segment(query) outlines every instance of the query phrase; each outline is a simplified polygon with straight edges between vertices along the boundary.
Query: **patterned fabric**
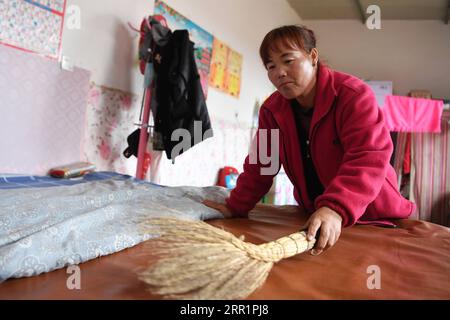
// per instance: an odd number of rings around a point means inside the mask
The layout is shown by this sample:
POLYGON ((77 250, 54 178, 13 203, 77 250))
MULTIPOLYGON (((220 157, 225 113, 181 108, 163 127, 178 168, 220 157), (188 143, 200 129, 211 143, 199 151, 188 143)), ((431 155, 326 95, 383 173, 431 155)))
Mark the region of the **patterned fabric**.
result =
POLYGON ((138 221, 152 217, 170 216, 185 219, 204 220, 223 217, 220 213, 203 205, 201 201, 206 198, 222 202, 229 193, 225 188, 217 187, 202 188, 188 187, 163 187, 146 183, 139 183, 126 177, 117 176, 112 178, 75 184, 76 185, 2 190, 0 194, 0 234, 0 282, 12 277, 18 278, 32 276, 113 253, 135 245, 154 236, 154 234, 146 234, 139 230, 138 221))
MULTIPOLYGON (((58 186, 66 186, 78 184, 91 181, 99 181, 114 178, 124 180, 134 180, 133 177, 113 172, 93 172, 78 178, 68 179, 64 179, 47 176, 8 175, 4 174, 0 174, 0 189, 36 188, 58 186)), ((136 180, 136 183, 143 183, 143 181, 136 180)))
MULTIPOLYGON (((417 211, 411 218, 423 220, 449 226, 450 204, 450 127, 449 123, 450 119, 450 111, 444 111, 442 117, 440 134, 426 133, 411 133, 411 171, 410 184, 411 188, 408 191, 409 198, 417 204, 417 211)), ((399 185, 401 185, 402 175, 402 167, 406 142, 407 142, 407 133, 399 133, 397 139, 397 143, 395 159, 395 167, 399 180, 399 185)))
POLYGON ((127 147, 127 136, 137 128, 134 124, 139 122, 140 102, 136 95, 118 90, 96 85, 91 83, 89 92, 86 116, 87 116, 86 127, 84 138, 84 153, 86 160, 96 165, 97 170, 104 171, 113 171, 130 175, 135 175, 136 169, 136 161, 126 159, 122 154, 123 150, 127 147))
POLYGON ((450 204, 450 127, 449 123, 450 119, 450 112, 446 112, 441 121, 441 134, 423 133, 425 134, 412 134, 411 148, 412 164, 414 172, 414 182, 412 182, 414 199, 418 207, 417 218, 436 223, 449 226, 450 204))
POLYGON ((394 162, 393 166, 397 175, 398 179, 397 184, 398 182, 398 186, 400 186, 402 181, 403 167, 404 155, 406 146, 407 138, 407 133, 399 132, 396 137, 396 143, 394 153, 395 154, 394 158, 394 162))

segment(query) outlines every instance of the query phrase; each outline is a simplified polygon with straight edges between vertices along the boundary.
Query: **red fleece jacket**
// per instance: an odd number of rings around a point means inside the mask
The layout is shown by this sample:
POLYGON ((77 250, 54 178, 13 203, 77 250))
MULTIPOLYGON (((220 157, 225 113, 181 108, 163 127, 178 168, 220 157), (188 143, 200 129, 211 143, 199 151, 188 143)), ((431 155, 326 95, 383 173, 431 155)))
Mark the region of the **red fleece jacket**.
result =
MULTIPOLYGON (((389 162, 393 147, 389 132, 385 125, 383 115, 369 86, 354 76, 332 70, 324 65, 319 64, 313 115, 310 128, 310 153, 319 178, 325 189, 324 193, 316 198, 314 204, 309 198, 305 181, 299 141, 294 117, 290 102, 278 92, 273 93, 262 105, 259 115, 259 127, 257 132, 267 130, 268 156, 273 153, 279 157, 279 164, 276 171, 269 174, 261 174, 261 169, 271 166, 265 161, 250 161, 250 155, 245 159, 244 172, 239 176, 236 186, 226 200, 226 205, 235 215, 244 217, 269 190, 281 164, 294 186, 294 198, 310 214, 319 208, 326 206, 340 214, 343 219, 342 226, 347 227, 356 223, 365 224, 392 224, 388 219, 408 218, 413 212, 416 206, 401 196, 398 190, 396 173, 389 162), (270 133, 274 128, 279 130, 278 140, 279 148, 270 145, 271 137, 270 133)), ((255 138, 256 146, 260 147, 260 140, 255 138)))

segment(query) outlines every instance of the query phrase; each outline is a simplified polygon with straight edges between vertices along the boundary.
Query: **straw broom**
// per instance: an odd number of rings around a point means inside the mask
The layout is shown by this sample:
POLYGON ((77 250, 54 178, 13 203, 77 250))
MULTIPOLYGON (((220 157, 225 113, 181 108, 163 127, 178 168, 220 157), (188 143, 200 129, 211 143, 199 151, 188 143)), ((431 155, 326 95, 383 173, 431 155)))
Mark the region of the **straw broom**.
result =
POLYGON ((297 232, 274 241, 259 245, 248 243, 228 232, 210 225, 202 221, 191 221, 172 218, 155 218, 141 222, 142 232, 157 234, 157 238, 153 240, 152 252, 161 257, 138 277, 147 284, 150 292, 160 295, 167 299, 212 299, 216 300, 243 299, 262 286, 274 264, 281 260, 298 254, 310 249, 314 246, 315 240, 308 241, 305 232, 297 232))

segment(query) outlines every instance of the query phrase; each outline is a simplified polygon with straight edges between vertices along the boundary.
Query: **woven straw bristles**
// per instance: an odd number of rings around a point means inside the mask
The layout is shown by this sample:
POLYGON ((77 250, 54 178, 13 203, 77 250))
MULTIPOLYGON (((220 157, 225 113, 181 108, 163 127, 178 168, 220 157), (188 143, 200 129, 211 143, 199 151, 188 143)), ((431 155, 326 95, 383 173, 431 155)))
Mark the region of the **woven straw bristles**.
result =
POLYGON ((257 245, 243 241, 228 232, 201 221, 192 221, 173 218, 154 218, 141 223, 142 231, 149 234, 158 235, 148 247, 151 252, 158 255, 159 259, 140 275, 140 279, 148 284, 149 291, 169 299, 244 299, 264 283, 274 263, 313 248, 315 240, 307 241, 305 232, 299 232, 265 244, 257 245))

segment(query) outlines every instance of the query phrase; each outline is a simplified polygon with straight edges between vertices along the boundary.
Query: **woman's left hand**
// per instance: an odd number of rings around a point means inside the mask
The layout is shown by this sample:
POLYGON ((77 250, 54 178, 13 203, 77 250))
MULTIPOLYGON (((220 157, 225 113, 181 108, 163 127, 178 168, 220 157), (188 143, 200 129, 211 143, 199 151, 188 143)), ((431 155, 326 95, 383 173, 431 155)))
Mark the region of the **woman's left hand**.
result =
POLYGON ((327 207, 321 207, 313 213, 306 223, 302 229, 308 229, 307 236, 308 240, 311 240, 315 238, 318 231, 320 227, 320 236, 314 247, 314 248, 311 252, 312 255, 318 255, 333 246, 337 241, 339 237, 341 232, 342 218, 338 213, 331 209, 327 207))
POLYGON ((232 218, 233 216, 232 212, 229 210, 225 204, 216 202, 214 201, 205 199, 202 203, 207 206, 211 208, 215 209, 222 213, 224 216, 224 218, 232 218))

